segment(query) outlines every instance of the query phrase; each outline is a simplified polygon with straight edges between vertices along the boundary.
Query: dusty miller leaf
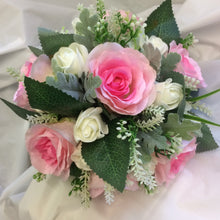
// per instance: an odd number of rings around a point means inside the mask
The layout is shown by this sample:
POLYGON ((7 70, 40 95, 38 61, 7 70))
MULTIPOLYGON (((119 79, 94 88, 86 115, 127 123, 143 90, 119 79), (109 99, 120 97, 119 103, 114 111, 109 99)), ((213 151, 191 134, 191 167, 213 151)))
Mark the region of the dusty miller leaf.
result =
POLYGON ((164 56, 162 57, 161 68, 161 72, 164 74, 168 73, 172 71, 174 71, 175 67, 176 69, 176 64, 178 64, 180 62, 181 58, 181 56, 179 54, 175 53, 168 53, 166 57, 164 56))
POLYGON ((88 9, 86 8, 84 8, 80 14, 79 18, 80 20, 81 21, 76 24, 76 29, 79 34, 75 35, 74 36, 74 40, 78 43, 82 44, 90 51, 93 49, 94 45, 95 36, 94 33, 94 27, 98 21, 98 17, 96 14, 92 16, 90 16, 90 13, 88 9))
POLYGON ((150 62, 150 64, 156 71, 157 72, 158 72, 160 68, 161 62, 162 57, 160 52, 157 48, 153 48, 155 47, 150 43, 146 44, 144 44, 143 47, 144 50, 143 53, 147 58, 150 62))
POLYGON ((60 73, 61 72, 57 73, 56 78, 54 77, 48 77, 46 78, 46 82, 47 84, 56 88, 69 95, 78 100, 82 100, 83 96, 83 90, 81 85, 79 82, 78 77, 73 74, 68 74, 60 73))
POLYGON ((140 144, 143 149, 144 147, 145 152, 147 152, 150 156, 154 151, 155 147, 156 147, 160 149, 166 149, 167 147, 167 141, 166 137, 161 135, 162 134, 162 130, 159 128, 147 133, 143 132, 142 131, 138 133, 138 137, 140 140, 140 144))
POLYGON ((176 133, 174 134, 179 134, 183 139, 184 140, 191 140, 194 136, 194 132, 195 132, 201 129, 201 124, 199 123, 195 123, 190 120, 183 120, 182 123, 179 121, 179 117, 178 114, 171 113, 168 115, 168 119, 166 123, 162 124, 162 128, 164 133, 171 132, 176 133))
POLYGON ((96 102, 93 100, 97 97, 96 95, 96 91, 94 90, 100 86, 102 82, 100 77, 98 76, 93 76, 93 74, 91 73, 86 77, 85 75, 83 81, 84 81, 83 83, 85 91, 84 98, 84 100, 92 103, 96 102))

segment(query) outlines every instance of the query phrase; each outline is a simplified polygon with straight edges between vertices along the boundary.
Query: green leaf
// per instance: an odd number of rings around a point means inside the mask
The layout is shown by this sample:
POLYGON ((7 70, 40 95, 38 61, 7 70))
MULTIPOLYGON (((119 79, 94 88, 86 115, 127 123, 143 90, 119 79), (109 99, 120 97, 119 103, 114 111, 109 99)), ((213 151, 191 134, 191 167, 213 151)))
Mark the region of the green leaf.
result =
POLYGON ((87 103, 82 103, 78 101, 70 96, 55 88, 46 84, 47 83, 41 83, 30 78, 26 77, 25 78, 24 82, 28 96, 29 102, 32 108, 40 109, 41 110, 66 116, 78 116, 78 115, 82 109, 83 110, 89 107, 91 107, 91 104, 87 103))
POLYGON ((201 130, 203 134, 203 136, 198 138, 197 137, 197 142, 198 144, 196 150, 197 153, 203 152, 216 149, 218 148, 218 146, 213 137, 211 132, 209 128, 206 124, 202 124, 202 126, 201 130))
POLYGON ((131 143, 126 140, 122 140, 117 138, 118 132, 115 127, 119 126, 116 124, 118 120, 113 120, 108 124, 109 128, 109 134, 103 138, 91 143, 82 143, 82 155, 85 161, 96 174, 105 181, 114 187, 121 192, 124 190, 129 163, 130 155, 130 145, 131 143))
POLYGON ((12 111, 20 117, 26 120, 27 120, 27 115, 31 116, 40 115, 37 112, 29 111, 14 104, 9 102, 6 100, 2 98, 0 98, 12 111))
POLYGON ((185 85, 184 76, 180 73, 172 71, 171 71, 167 73, 163 73, 161 72, 160 76, 160 80, 158 81, 162 82, 169 78, 173 79, 172 80, 172 82, 175 82, 180 84, 184 87, 182 88, 185 88, 185 85))
POLYGON ((74 42, 74 35, 72 34, 65 34, 53 31, 43 28, 38 28, 38 33, 41 45, 43 49, 44 53, 50 57, 54 55, 60 48, 61 47, 67 47, 72 43, 74 42))
POLYGON ((38 57, 39 56, 42 54, 44 54, 44 52, 42 50, 32 46, 28 46, 32 53, 38 57))
POLYGON ((181 57, 179 54, 175 53, 168 53, 166 57, 164 56, 162 57, 161 68, 161 72, 164 74, 166 74, 170 72, 174 72, 172 71, 176 68, 176 64, 180 63, 181 57))
POLYGON ((46 79, 46 83, 49 85, 54 87, 71 96, 77 100, 82 100, 83 96, 83 90, 81 85, 79 82, 78 77, 73 74, 68 74, 60 73, 61 72, 57 73, 56 78, 54 77, 47 77, 46 79))
POLYGON ((194 44, 195 37, 194 36, 192 33, 190 33, 183 39, 181 38, 180 42, 183 46, 183 48, 187 49, 194 44))
POLYGON ((150 156, 154 151, 155 147, 156 147, 160 149, 164 149, 164 151, 167 147, 167 139, 166 137, 161 135, 162 134, 162 130, 159 128, 147 133, 143 132, 139 132, 138 134, 138 138, 139 138, 141 143, 140 144, 143 149, 144 147, 145 152, 147 152, 150 156))
POLYGON ((164 132, 165 133, 170 132, 174 132, 175 134, 179 134, 183 139, 184 140, 191 140, 193 137, 195 132, 201 129, 201 124, 199 123, 195 123, 190 120, 188 120, 184 119, 181 124, 180 120, 179 122, 179 118, 178 114, 171 113, 168 115, 168 119, 166 123, 162 124, 162 128, 164 132))
POLYGON ((162 40, 168 44, 173 40, 174 40, 178 43, 180 40, 180 35, 178 27, 176 23, 172 8, 171 0, 166 0, 154 11, 151 14, 147 19, 146 23, 147 25, 145 29, 145 33, 150 37, 150 36, 154 35, 161 38, 162 40))
POLYGON ((205 119, 201 118, 197 116, 184 114, 184 118, 196 121, 201 122, 203 123, 212 125, 220 127, 220 124, 215 123, 205 119))
POLYGON ((7 69, 7 73, 13 77, 18 81, 23 81, 22 77, 23 79, 23 77, 19 70, 16 70, 16 69, 12 67, 8 67, 7 69))
POLYGON ((84 84, 83 82, 84 86, 85 91, 86 91, 84 96, 84 100, 89 102, 91 103, 95 103, 94 99, 97 97, 95 89, 99 87, 101 85, 102 81, 100 77, 98 76, 93 76, 92 72, 90 75, 89 73, 88 77, 86 76, 84 76, 84 84))
POLYGON ((178 107, 177 112, 178 116, 179 114, 179 119, 182 120, 183 119, 185 110, 186 104, 185 96, 184 96, 178 107))
POLYGON ((82 172, 82 170, 78 168, 74 162, 73 162, 70 167, 70 175, 76 177, 74 178, 79 178, 81 176, 82 172))
POLYGON ((86 8, 84 8, 80 14, 79 19, 80 17, 80 23, 79 21, 76 25, 76 29, 79 34, 80 35, 74 35, 74 40, 78 43, 82 44, 90 51, 93 49, 94 45, 95 36, 94 32, 94 28, 97 22, 98 22, 98 18, 97 14, 90 16, 90 13, 88 9, 86 8))
POLYGON ((100 19, 101 18, 102 19, 106 14, 105 5, 104 4, 104 0, 97 0, 96 3, 96 9, 98 13, 100 19))
POLYGON ((188 99, 186 100, 189 101, 193 102, 201 100, 210 96, 216 93, 220 92, 220 89, 216 89, 218 90, 215 90, 209 93, 205 94, 201 96, 196 97, 188 99))

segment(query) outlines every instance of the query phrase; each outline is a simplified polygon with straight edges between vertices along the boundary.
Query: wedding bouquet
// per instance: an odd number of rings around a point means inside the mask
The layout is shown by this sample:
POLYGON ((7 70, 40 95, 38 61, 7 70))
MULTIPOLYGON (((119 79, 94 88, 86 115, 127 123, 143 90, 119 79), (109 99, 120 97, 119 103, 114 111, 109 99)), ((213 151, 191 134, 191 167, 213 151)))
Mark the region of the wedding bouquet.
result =
POLYGON ((39 28, 38 31, 41 47, 29 47, 33 54, 30 58, 22 67, 19 73, 11 67, 8 72, 19 80, 19 86, 14 96, 15 105, 5 100, 1 99, 8 106, 19 116, 29 121, 30 125, 25 138, 32 165, 39 171, 33 178, 40 182, 48 175, 60 176, 64 180, 70 179, 72 187, 69 196, 74 192, 79 195, 84 206, 88 206, 90 200, 104 193, 107 204, 111 204, 114 199, 114 192, 127 190, 134 191, 142 189, 151 194, 162 184, 167 184, 182 170, 184 166, 196 153, 218 148, 207 124, 220 125, 197 116, 198 110, 209 115, 209 109, 199 101, 219 91, 220 89, 199 97, 198 90, 206 86, 199 65, 189 55, 188 48, 196 42, 192 32, 184 38, 180 38, 180 33, 173 14, 171 0, 164 1, 145 21, 128 11, 118 10, 106 10, 102 0, 97 0, 96 7, 85 8, 79 4, 79 17, 72 21, 73 31, 67 30, 55 31, 39 28))

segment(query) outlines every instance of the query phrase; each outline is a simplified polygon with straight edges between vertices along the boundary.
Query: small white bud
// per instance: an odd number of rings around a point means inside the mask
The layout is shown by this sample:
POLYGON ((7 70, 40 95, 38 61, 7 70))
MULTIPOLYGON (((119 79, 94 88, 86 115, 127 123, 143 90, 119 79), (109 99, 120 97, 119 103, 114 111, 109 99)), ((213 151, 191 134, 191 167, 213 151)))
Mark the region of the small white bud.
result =
POLYGON ((119 133, 117 136, 118 139, 121 139, 122 137, 121 133, 120 135, 119 133))

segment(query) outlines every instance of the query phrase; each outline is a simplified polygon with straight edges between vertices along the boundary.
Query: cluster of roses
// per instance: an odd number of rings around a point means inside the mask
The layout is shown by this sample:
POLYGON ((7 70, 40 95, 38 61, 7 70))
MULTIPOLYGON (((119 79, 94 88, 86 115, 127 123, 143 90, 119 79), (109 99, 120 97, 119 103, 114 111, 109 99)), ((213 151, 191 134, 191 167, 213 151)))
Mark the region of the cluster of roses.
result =
MULTIPOLYGON (((82 73, 90 73, 101 78, 102 83, 96 90, 97 99, 109 110, 119 115, 123 115, 136 116, 151 105, 163 106, 167 111, 177 108, 184 96, 182 86, 169 79, 164 82, 156 82, 157 73, 151 65, 148 59, 139 51, 129 47, 125 48, 117 43, 105 42, 107 43, 97 45, 89 54, 86 47, 77 43, 73 43, 68 47, 61 47, 54 55, 51 59, 44 54, 37 57, 33 55, 21 68, 21 74, 31 78, 40 82, 45 82, 47 76, 54 76, 51 64, 54 60, 63 73, 74 74, 81 78, 82 73)), ((39 124, 31 126, 26 134, 26 146, 31 158, 32 165, 40 172, 44 174, 51 174, 62 177, 66 180, 69 176, 71 163, 74 162, 79 169, 86 170, 91 170, 82 157, 81 152, 82 142, 92 142, 105 136, 109 131, 108 126, 102 119, 101 114, 103 110, 101 107, 92 107, 80 113, 77 118, 62 118, 59 122, 50 124, 39 124)), ((150 43, 160 51, 161 55, 165 56, 170 53, 177 53, 181 56, 181 60, 176 66, 176 71, 188 77, 194 78, 197 82, 197 88, 206 87, 199 66, 189 55, 188 51, 184 48, 182 44, 177 45, 175 41, 171 42, 168 50, 168 45, 159 38, 154 36, 149 38, 145 37, 142 47, 146 43, 150 43)), ((167 182, 175 176, 187 161, 195 154, 196 144, 196 137, 189 141, 182 141, 182 152, 174 157, 170 161, 166 156, 153 157, 154 171, 158 185, 159 183, 167 182)), ((29 110, 33 110, 30 106, 23 82, 19 82, 19 87, 14 96, 14 102, 19 106, 29 110)), ((91 197, 96 197, 104 191, 104 181, 98 177, 95 173, 92 173, 89 184, 91 197)), ((127 185, 125 189, 132 190, 138 190, 138 183, 130 173, 127 178, 132 184, 127 185)))

